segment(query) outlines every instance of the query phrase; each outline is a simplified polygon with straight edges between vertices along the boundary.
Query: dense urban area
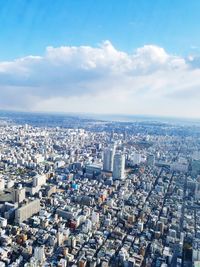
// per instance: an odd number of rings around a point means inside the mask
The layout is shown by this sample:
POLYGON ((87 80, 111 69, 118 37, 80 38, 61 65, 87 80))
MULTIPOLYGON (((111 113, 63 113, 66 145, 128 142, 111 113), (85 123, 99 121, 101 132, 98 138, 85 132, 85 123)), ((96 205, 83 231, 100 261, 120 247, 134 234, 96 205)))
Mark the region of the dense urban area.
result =
POLYGON ((145 120, 129 122, 110 121, 68 116, 13 114, 1 114, 0 129, 0 267, 9 266, 15 267, 19 266, 32 267, 44 266, 77 267, 168 267, 196 267, 200 266, 200 125, 186 122, 177 123, 145 120))

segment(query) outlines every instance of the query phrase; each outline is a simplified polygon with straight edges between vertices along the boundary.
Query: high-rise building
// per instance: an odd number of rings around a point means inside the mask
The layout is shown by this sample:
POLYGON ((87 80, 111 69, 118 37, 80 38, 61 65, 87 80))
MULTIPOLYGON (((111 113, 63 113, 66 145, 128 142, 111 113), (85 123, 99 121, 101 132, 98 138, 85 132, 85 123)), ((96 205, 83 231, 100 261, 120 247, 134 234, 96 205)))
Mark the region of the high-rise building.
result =
POLYGON ((125 177, 125 155, 120 153, 116 153, 114 157, 113 174, 113 179, 124 179, 125 177))
POLYGON ((115 147, 108 147, 110 148, 106 148, 104 151, 103 158, 103 169, 104 171, 108 171, 112 172, 113 170, 114 157, 115 151, 115 147))
POLYGON ((12 199, 13 203, 19 203, 23 202, 23 201, 25 198, 25 193, 26 191, 24 187, 23 189, 20 185, 19 187, 14 189, 12 192, 12 199))

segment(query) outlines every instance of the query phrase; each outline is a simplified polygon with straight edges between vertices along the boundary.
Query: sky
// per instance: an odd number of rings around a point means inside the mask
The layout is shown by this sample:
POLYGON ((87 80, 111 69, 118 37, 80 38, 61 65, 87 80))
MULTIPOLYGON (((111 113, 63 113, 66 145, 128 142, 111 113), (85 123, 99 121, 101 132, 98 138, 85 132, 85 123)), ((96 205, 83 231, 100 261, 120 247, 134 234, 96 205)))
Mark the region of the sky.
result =
POLYGON ((192 0, 85 0, 0 0, 0 109, 29 111, 90 113, 148 115, 200 118, 200 25, 199 21, 200 7, 200 1, 192 0))

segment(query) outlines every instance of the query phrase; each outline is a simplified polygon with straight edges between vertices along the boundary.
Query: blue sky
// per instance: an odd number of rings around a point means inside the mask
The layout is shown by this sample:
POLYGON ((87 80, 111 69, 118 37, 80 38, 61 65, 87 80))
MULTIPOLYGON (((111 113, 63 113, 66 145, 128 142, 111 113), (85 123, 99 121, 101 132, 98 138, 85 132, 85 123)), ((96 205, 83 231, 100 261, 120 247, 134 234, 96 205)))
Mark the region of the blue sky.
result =
POLYGON ((118 49, 131 52, 136 48, 148 44, 155 44, 165 48, 169 53, 173 53, 179 55, 185 55, 189 53, 198 53, 200 42, 199 17, 200 7, 200 1, 196 0, 185 1, 181 0, 77 0, 0 0, 0 30, 1 34, 0 51, 0 59, 3 60, 11 59, 31 54, 35 55, 43 53, 46 46, 77 45, 87 45, 96 46, 104 40, 110 40, 118 49))
POLYGON ((0 0, 0 109, 31 111, 46 111, 123 114, 157 115, 181 117, 200 117, 199 101, 200 97, 200 0, 194 0, 0 0))

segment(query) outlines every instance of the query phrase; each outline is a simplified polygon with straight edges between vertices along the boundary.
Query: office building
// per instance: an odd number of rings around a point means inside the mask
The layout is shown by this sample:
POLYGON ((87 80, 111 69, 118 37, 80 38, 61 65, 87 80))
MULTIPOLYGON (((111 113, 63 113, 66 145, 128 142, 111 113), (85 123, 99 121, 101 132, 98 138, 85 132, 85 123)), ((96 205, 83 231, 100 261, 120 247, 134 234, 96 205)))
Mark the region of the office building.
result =
POLYGON ((115 148, 114 147, 112 148, 107 148, 104 150, 103 159, 103 170, 105 171, 112 172, 113 170, 114 156, 115 152, 115 148))
POLYGON ((115 154, 114 158, 113 173, 113 179, 124 179, 125 177, 125 155, 120 153, 116 153, 118 154, 115 154))

